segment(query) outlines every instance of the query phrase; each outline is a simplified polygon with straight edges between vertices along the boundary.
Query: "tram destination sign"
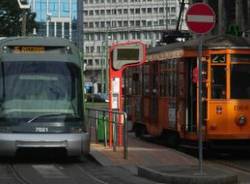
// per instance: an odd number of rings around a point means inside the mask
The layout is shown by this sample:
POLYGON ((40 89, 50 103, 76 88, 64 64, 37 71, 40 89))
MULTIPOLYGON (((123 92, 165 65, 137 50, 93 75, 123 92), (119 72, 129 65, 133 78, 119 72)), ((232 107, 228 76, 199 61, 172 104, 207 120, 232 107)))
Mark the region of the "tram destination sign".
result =
POLYGON ((191 5, 187 11, 186 16, 186 23, 190 31, 197 34, 205 34, 209 32, 214 28, 215 24, 215 14, 213 10, 208 4, 204 3, 196 3, 192 5, 191 5))

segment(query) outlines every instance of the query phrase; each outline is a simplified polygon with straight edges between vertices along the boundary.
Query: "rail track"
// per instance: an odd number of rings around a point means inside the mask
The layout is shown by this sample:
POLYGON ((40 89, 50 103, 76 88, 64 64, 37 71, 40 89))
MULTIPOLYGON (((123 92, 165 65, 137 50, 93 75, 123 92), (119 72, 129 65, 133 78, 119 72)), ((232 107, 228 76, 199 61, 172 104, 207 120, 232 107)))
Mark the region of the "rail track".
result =
POLYGON ((90 161, 86 161, 81 162, 69 161, 54 162, 48 161, 47 162, 41 161, 12 161, 11 159, 6 161, 1 161, 0 167, 1 167, 0 179, 0 183, 7 184, 45 184, 43 183, 50 184, 58 183, 65 184, 79 184, 85 182, 91 184, 109 184, 106 182, 99 178, 95 173, 92 173, 88 170, 98 170, 98 166, 94 163, 90 161))

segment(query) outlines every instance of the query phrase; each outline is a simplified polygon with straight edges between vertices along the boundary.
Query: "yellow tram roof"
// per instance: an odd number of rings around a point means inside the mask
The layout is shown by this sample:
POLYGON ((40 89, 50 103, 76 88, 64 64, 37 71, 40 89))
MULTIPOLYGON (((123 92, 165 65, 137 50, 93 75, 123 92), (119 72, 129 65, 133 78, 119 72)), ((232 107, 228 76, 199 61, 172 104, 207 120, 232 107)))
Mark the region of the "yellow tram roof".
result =
MULTIPOLYGON (((159 60, 184 57, 193 57, 197 55, 197 50, 200 43, 200 39, 196 37, 196 39, 189 40, 185 42, 180 42, 169 44, 167 45, 154 47, 147 50, 147 59, 148 61, 159 60)), ((203 37, 203 50, 216 50, 235 49, 250 49, 250 40, 249 38, 237 37, 229 35, 217 35, 215 36, 207 36, 203 37)))

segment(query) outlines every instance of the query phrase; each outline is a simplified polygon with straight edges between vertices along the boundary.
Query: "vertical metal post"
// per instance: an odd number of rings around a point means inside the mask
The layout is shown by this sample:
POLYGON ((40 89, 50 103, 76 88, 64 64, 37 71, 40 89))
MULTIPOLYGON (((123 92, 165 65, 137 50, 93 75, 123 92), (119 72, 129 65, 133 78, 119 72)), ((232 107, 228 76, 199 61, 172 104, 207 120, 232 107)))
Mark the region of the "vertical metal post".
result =
POLYGON ((102 116, 102 120, 104 121, 102 121, 104 124, 104 145, 106 148, 107 144, 107 129, 106 122, 107 124, 105 117, 105 111, 103 111, 102 116))
POLYGON ((128 128, 127 121, 127 115, 124 111, 123 115, 124 121, 124 126, 123 130, 124 128, 123 137, 124 151, 124 159, 128 159, 128 142, 127 137, 128 139, 127 132, 128 128))
POLYGON ((109 34, 107 30, 106 38, 105 47, 105 53, 106 53, 105 57, 106 55, 105 60, 105 69, 106 71, 105 74, 106 72, 105 77, 105 87, 104 91, 108 94, 109 93, 108 91, 109 75, 109 34))
POLYGON ((98 128, 99 130, 98 120, 99 116, 98 118, 98 112, 96 109, 95 114, 95 129, 96 139, 96 143, 100 142, 98 140, 98 128))
POLYGON ((116 119, 117 116, 116 111, 113 115, 113 119, 112 124, 113 130, 112 128, 113 132, 113 151, 116 152, 117 140, 117 127, 118 123, 117 122, 117 117, 116 119))
POLYGON ((202 175, 203 175, 203 139, 202 141, 203 137, 202 129, 203 125, 202 108, 202 49, 203 35, 201 35, 200 38, 200 42, 198 50, 198 56, 199 54, 198 60, 198 64, 197 62, 199 74, 198 91, 198 113, 199 127, 198 131, 199 135, 198 134, 199 138, 199 174, 202 175))
POLYGON ((168 0, 165 0, 166 6, 165 5, 166 11, 166 15, 165 13, 166 17, 166 30, 168 30, 168 17, 169 19, 168 14, 168 0))
POLYGON ((225 33, 225 26, 226 22, 225 15, 225 4, 224 0, 218 0, 218 34, 222 34, 225 33))
POLYGON ((87 124, 89 132, 90 139, 91 141, 92 131, 92 127, 90 119, 91 119, 90 116, 90 111, 91 110, 87 109, 87 124))
POLYGON ((77 45, 81 53, 83 52, 83 0, 77 0, 77 45))

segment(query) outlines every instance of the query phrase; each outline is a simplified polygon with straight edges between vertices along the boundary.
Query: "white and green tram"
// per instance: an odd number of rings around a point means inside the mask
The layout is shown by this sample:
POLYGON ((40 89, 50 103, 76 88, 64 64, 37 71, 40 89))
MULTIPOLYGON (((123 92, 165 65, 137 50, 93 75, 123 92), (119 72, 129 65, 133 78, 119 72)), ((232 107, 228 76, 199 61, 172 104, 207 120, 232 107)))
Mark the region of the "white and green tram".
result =
POLYGON ((84 121, 83 86, 83 81, 82 70, 79 53, 76 47, 66 39, 42 37, 14 37, 0 40, 0 155, 14 155, 19 149, 34 148, 57 148, 66 150, 68 156, 78 156, 89 153, 90 140, 86 125, 84 121))

